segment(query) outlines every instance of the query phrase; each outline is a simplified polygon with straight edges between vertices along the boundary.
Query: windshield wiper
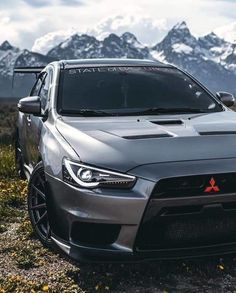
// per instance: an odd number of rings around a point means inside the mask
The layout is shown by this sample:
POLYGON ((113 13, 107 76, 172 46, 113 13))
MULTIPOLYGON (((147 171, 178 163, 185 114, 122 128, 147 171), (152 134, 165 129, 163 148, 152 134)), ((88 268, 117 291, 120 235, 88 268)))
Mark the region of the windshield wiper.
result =
POLYGON ((134 112, 131 114, 140 115, 146 114, 147 115, 164 114, 162 113, 166 114, 170 113, 174 114, 183 113, 211 113, 212 111, 206 109, 206 110, 199 109, 193 108, 162 108, 155 107, 147 109, 146 109, 142 111, 134 112))
POLYGON ((66 110, 61 112, 61 114, 68 114, 82 116, 86 117, 90 117, 107 116, 114 116, 114 114, 113 113, 109 113, 101 110, 85 109, 80 109, 82 110, 66 110))
POLYGON ((130 112, 108 112, 101 110, 86 109, 76 110, 65 110, 60 112, 61 114, 65 114, 78 116, 91 117, 102 117, 108 116, 106 117, 113 116, 126 116, 133 115, 131 116, 140 115, 157 115, 166 114, 193 113, 212 113, 212 111, 206 109, 206 110, 191 108, 164 108, 152 107, 154 108, 150 108, 138 111, 130 112))

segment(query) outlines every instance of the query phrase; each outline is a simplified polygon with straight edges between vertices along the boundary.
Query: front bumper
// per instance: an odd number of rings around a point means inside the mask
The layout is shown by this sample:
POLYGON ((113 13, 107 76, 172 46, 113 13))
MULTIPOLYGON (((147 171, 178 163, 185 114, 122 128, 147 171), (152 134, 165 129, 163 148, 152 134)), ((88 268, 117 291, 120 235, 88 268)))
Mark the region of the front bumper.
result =
MULTIPOLYGON (((226 204, 236 203, 236 194, 227 194, 212 195, 178 198, 153 198, 151 197, 156 181, 141 178, 141 174, 132 190, 118 190, 101 189, 93 190, 79 189, 69 185, 54 177, 46 174, 48 185, 48 205, 50 218, 49 218, 52 229, 52 237, 56 244, 71 257, 77 260, 88 261, 139 261, 151 259, 161 259, 188 258, 212 255, 217 255, 236 252, 236 241, 228 241, 220 243, 210 243, 207 245, 191 245, 187 247, 164 247, 152 249, 140 249, 137 241, 140 234, 140 230, 143 224, 149 217, 162 214, 163 209, 175 207, 175 208, 188 206, 202 206, 202 211, 206 212, 205 207, 210 207, 209 212, 211 216, 212 214, 221 216, 229 211, 224 211, 224 207, 219 213, 220 207, 226 204), (106 234, 112 234, 108 231, 112 231, 114 237, 110 239, 106 234), (80 231, 86 234, 85 237, 80 238, 80 231), (86 233, 86 228, 90 233, 86 233), (99 242, 95 240, 99 238, 99 242)), ((174 176, 183 176, 187 174, 210 174, 236 171, 236 160, 231 160, 229 164, 229 160, 205 161, 165 164, 162 165, 158 164, 150 166, 152 172, 159 173, 157 181, 169 175, 168 172, 174 172, 174 176)), ((135 170, 130 174, 136 175, 135 170)), ((142 174, 146 175, 149 169, 142 174)), ((139 168, 137 173, 141 173, 139 168)), ((232 208, 229 213, 232 214, 232 208)), ((178 213, 174 216, 178 217, 178 213)))

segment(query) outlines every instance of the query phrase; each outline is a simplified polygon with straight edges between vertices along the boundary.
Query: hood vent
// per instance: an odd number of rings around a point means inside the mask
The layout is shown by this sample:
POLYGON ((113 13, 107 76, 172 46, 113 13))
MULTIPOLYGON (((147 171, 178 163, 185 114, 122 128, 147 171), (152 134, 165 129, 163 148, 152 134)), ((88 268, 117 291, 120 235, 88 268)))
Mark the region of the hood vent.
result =
POLYGON ((183 123, 183 121, 181 120, 169 120, 171 119, 166 120, 162 119, 163 120, 149 121, 152 123, 159 125, 172 125, 170 126, 175 125, 182 125, 183 123))
POLYGON ((204 132, 199 132, 199 134, 203 136, 218 135, 236 135, 236 131, 206 131, 204 132))
POLYGON ((146 139, 157 138, 161 138, 172 137, 171 135, 167 133, 162 133, 164 134, 153 134, 141 135, 137 135, 123 136, 124 139, 146 139))

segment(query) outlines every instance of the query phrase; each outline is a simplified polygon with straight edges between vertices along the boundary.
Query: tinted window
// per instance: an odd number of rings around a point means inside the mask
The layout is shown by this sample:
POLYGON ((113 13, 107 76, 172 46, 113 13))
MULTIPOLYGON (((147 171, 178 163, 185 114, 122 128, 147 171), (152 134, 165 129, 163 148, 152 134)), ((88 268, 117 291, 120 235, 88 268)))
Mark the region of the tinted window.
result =
POLYGON ((46 107, 48 98, 50 82, 50 77, 48 73, 47 73, 44 78, 43 80, 41 89, 39 95, 41 99, 41 104, 43 111, 46 107))
POLYGON ((172 109, 182 109, 190 108, 208 112, 219 111, 222 109, 220 105, 206 91, 190 78, 178 70, 173 68, 147 67, 101 67, 99 68, 86 68, 62 70, 61 75, 58 107, 60 112, 65 114, 74 113, 78 113, 82 110, 102 110, 108 113, 123 114, 131 114, 137 111, 143 111, 151 108, 172 109))
POLYGON ((37 80, 32 90, 30 95, 33 96, 38 96, 42 85, 42 77, 40 76, 37 80))

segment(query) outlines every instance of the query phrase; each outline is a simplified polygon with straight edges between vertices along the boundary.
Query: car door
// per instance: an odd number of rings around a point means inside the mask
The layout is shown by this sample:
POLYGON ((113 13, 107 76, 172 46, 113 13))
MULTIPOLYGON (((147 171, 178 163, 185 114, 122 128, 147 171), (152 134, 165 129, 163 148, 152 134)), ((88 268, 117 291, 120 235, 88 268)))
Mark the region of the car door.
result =
MULTIPOLYGON (((32 134, 31 136, 31 127, 33 115, 29 114, 20 114, 23 115, 23 125, 21 133, 23 145, 21 147, 23 150, 23 155, 25 164, 31 169, 32 167, 30 158, 31 156, 32 134)), ((40 74, 35 83, 31 91, 29 96, 37 96, 39 92, 42 85, 42 82, 43 74, 40 74)))
MULTIPOLYGON (((45 118, 32 115, 28 115, 27 131, 28 143, 28 148, 29 166, 30 168, 34 168, 40 159, 39 149, 39 145, 41 133, 43 125, 45 118)), ((49 70, 44 71, 39 77, 37 82, 31 93, 31 96, 39 96, 41 101, 42 113, 42 114, 46 114, 48 105, 48 101, 49 91, 51 80, 51 71, 49 70)))

